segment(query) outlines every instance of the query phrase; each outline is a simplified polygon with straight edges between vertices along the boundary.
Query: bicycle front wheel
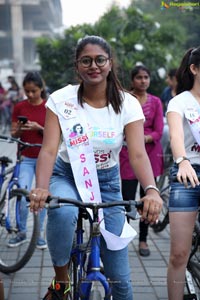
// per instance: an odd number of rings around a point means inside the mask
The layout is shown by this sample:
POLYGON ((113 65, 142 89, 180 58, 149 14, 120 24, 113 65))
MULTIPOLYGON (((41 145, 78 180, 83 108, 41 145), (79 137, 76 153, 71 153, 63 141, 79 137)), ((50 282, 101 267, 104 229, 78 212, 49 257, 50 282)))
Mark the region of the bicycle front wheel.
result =
POLYGON ((38 236, 39 226, 38 216, 30 212, 28 213, 27 226, 26 239, 21 244, 16 247, 10 247, 9 244, 10 239, 15 237, 19 231, 18 224, 19 213, 21 198, 24 196, 22 191, 21 194, 16 196, 12 196, 9 200, 9 206, 5 205, 6 202, 2 203, 0 207, 1 216, 0 229, 0 271, 4 273, 10 273, 15 272, 19 270, 24 267, 31 257, 35 249, 37 241, 38 236), (5 211, 9 211, 9 219, 6 218, 7 212, 5 211))

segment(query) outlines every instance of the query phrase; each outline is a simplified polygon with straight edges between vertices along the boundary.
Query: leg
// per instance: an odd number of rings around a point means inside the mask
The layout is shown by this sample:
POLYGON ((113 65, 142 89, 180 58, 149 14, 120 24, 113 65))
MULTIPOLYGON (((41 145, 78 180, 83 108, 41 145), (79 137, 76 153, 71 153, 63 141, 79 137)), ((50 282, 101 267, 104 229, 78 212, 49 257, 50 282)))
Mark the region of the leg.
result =
POLYGON ((106 249, 105 241, 102 241, 102 259, 104 266, 106 277, 110 279, 112 287, 112 290, 113 300, 132 300, 133 296, 132 283, 130 279, 130 273, 128 255, 128 249, 127 247, 121 250, 115 251, 113 251, 106 249))
MULTIPOLYGON (((64 291, 69 288, 68 266, 73 240, 75 230, 78 216, 78 208, 71 205, 67 205, 56 209, 48 209, 47 230, 47 240, 50 253, 55 273, 55 281, 60 283, 62 290, 58 292, 62 297, 64 291)), ((52 177, 50 183, 50 190, 51 194, 62 197, 67 197, 80 200, 80 197, 75 187, 73 176, 70 166, 59 159, 55 165, 52 177)), ((53 282, 51 286, 44 299, 52 299, 48 297, 54 296, 55 290, 53 282)))
POLYGON ((134 200, 135 198, 138 184, 138 180, 134 179, 136 180, 124 180, 123 178, 122 183, 122 195, 124 200, 134 200))
MULTIPOLYGON (((107 249, 105 242, 102 237, 101 250, 101 255, 104 266, 105 273, 106 277, 110 279, 112 283, 112 291, 114 300, 132 300, 133 298, 132 284, 130 278, 130 272, 128 254, 128 247, 118 251, 112 251, 107 249)), ((98 172, 98 176, 100 184, 102 200, 104 202, 114 201, 121 200, 122 196, 120 190, 120 180, 118 174, 118 168, 114 166, 110 171, 106 170, 107 171, 98 172)), ((107 230, 117 235, 120 235, 122 230, 125 218, 125 215, 121 213, 122 207, 112 207, 114 208, 104 209, 105 226, 107 230)))
MULTIPOLYGON (((9 240, 8 245, 8 246, 12 247, 16 247, 22 244, 26 241, 27 235, 27 224, 28 214, 29 210, 27 206, 27 202, 25 197, 22 197, 20 203, 20 208, 19 215, 20 219, 19 226, 19 231, 17 235, 9 240)), ((21 163, 20 168, 19 179, 19 183, 20 187, 29 190, 31 189, 31 187, 35 171, 35 167, 36 159, 35 159, 24 157, 21 163)))
MULTIPOLYGON (((32 186, 33 179, 35 175, 35 171, 37 159, 25 157, 22 162, 20 166, 20 170, 19 181, 20 187, 25 189, 30 190, 32 186)), ((27 207, 27 203, 25 198, 22 198, 20 208, 20 233, 24 234, 26 233, 27 221, 29 210, 27 207)), ((40 231, 39 236, 37 242, 37 248, 42 250, 47 248, 47 245, 44 239, 43 234, 44 226, 44 222, 46 215, 46 209, 41 210, 39 215, 40 225, 40 231)))
MULTIPOLYGON (((136 197, 136 193, 138 184, 138 180, 134 179, 136 180, 125 180, 123 179, 121 183, 122 189, 122 195, 124 200, 134 200, 136 197)), ((127 217, 128 222, 129 222, 129 218, 127 217)))
MULTIPOLYGON (((25 189, 30 190, 32 185, 33 177, 34 179, 35 169, 36 159, 33 159, 25 157, 21 163, 20 168, 19 181, 20 187, 25 189)), ((26 199, 23 197, 21 201, 20 210, 20 232, 26 233, 26 224, 28 216, 28 211, 26 199)))
POLYGON ((193 229, 196 216, 197 212, 169 212, 170 224, 170 237, 171 241, 170 248, 170 257, 169 261, 167 278, 168 284, 168 292, 169 300, 182 300, 184 291, 185 272, 191 246, 193 229))
MULTIPOLYGON (((139 221, 139 254, 142 256, 148 256, 150 255, 150 251, 148 247, 147 240, 149 224, 144 221, 139 221)), ((140 185, 140 196, 141 198, 145 196, 143 188, 140 185)))

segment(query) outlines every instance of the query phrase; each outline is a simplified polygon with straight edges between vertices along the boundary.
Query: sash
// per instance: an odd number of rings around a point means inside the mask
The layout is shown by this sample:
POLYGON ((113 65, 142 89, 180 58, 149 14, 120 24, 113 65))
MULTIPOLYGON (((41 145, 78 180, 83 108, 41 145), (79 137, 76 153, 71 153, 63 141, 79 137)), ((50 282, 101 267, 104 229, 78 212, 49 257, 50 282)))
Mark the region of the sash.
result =
MULTIPOLYGON (((67 98, 67 100, 63 100, 63 97, 56 103, 56 107, 65 145, 66 145, 77 189, 83 202, 87 202, 91 201, 95 203, 102 202, 94 155, 92 143, 88 136, 89 126, 87 122, 84 110, 78 103, 77 98, 77 93, 73 93, 73 96, 67 98)), ((99 215, 100 229, 109 250, 119 250, 125 248, 128 244, 138 233, 130 226, 125 218, 124 226, 121 235, 118 236, 106 230, 104 220, 103 209, 99 209, 99 215)), ((90 215, 92 211, 88 209, 90 215)))
POLYGON ((185 112, 185 116, 191 129, 193 135, 199 146, 200 144, 200 107, 194 107, 190 108, 187 108, 185 112))

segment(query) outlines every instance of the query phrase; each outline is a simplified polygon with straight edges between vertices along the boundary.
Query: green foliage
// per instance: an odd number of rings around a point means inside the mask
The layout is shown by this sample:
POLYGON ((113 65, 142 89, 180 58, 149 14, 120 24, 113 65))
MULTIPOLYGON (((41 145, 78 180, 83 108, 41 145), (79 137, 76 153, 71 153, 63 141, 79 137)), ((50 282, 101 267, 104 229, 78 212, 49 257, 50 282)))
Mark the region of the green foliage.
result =
MULTIPOLYGON (((144 5, 140 10, 136 8, 133 1, 127 9, 120 9, 117 5, 113 5, 107 13, 106 13, 93 25, 88 24, 78 25, 65 30, 63 37, 58 37, 52 40, 48 38, 40 38, 37 43, 37 48, 39 55, 42 72, 44 78, 51 91, 53 91, 69 83, 73 83, 77 82, 76 73, 74 67, 74 54, 77 41, 85 35, 99 35, 105 38, 112 46, 118 69, 118 74, 121 81, 125 88, 130 88, 130 73, 135 64, 140 62, 146 65, 151 71, 151 83, 150 92, 160 95, 165 83, 164 78, 160 78, 158 74, 158 69, 163 68, 167 71, 170 67, 175 67, 179 64, 180 56, 182 56, 186 42, 186 30, 175 18, 169 22, 161 22, 154 10, 151 13, 142 11, 145 5, 146 1, 139 2, 144 5)), ((157 10, 160 10, 160 2, 157 10)), ((198 33, 194 32, 194 35, 198 33)))

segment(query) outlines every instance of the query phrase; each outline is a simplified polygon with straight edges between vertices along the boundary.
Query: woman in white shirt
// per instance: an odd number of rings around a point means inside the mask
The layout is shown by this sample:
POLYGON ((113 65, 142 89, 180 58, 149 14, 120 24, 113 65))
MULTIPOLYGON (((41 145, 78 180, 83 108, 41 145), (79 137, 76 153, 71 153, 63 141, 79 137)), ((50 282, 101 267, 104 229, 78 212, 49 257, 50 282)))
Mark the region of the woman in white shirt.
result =
POLYGON ((168 292, 169 300, 183 300, 184 290, 185 272, 192 240, 192 236, 194 224, 200 202, 200 183, 198 179, 200 175, 200 47, 190 49, 185 53, 177 73, 177 94, 169 103, 167 111, 167 116, 169 127, 171 147, 175 163, 171 170, 171 177, 177 177, 177 182, 171 181, 171 187, 169 203, 170 233, 171 241, 170 256, 168 270, 168 292))

